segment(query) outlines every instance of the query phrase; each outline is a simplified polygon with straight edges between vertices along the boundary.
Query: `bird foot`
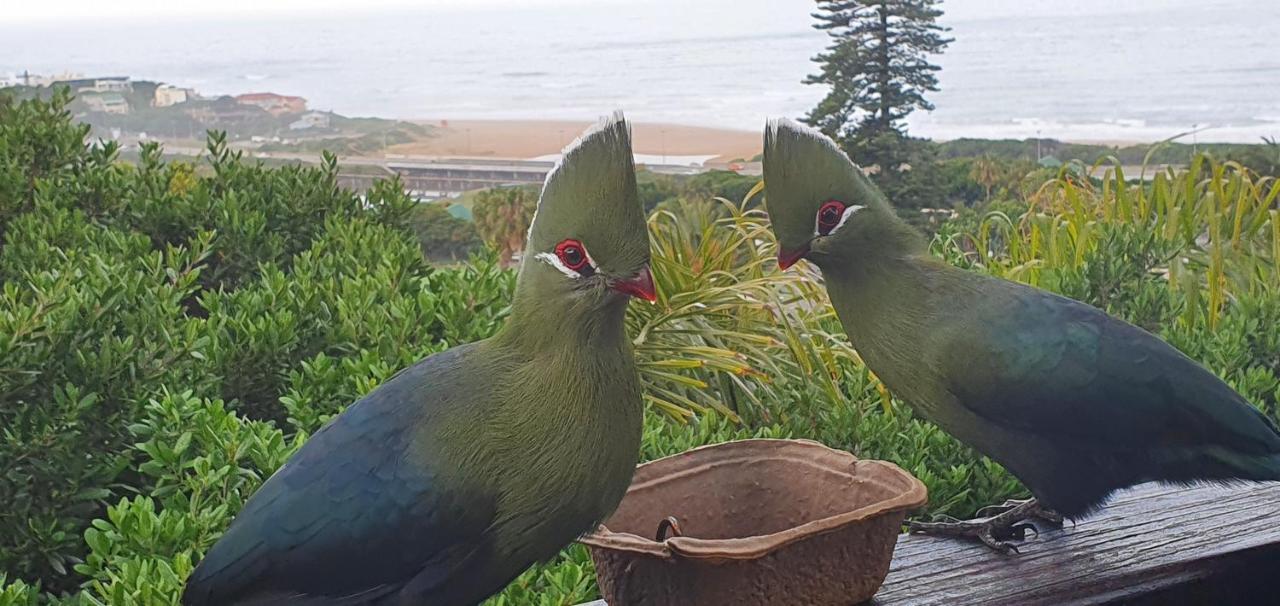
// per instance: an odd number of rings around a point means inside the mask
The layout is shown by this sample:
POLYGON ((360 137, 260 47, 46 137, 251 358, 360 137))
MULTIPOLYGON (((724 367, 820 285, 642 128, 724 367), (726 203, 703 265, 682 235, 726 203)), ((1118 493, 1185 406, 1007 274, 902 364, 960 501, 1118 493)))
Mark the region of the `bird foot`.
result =
POLYGON ((1063 516, 1051 510, 1041 507, 1035 499, 1007 501, 1000 505, 985 507, 979 510, 979 518, 965 521, 933 522, 909 522, 909 533, 941 536, 965 537, 979 540, 990 548, 1006 555, 1020 553, 1013 541, 1025 541, 1028 531, 1038 535, 1040 529, 1036 522, 1041 522, 1052 528, 1060 528, 1063 523, 1063 516), (982 517, 983 512, 995 512, 994 516, 982 517))
POLYGON ((998 505, 991 505, 980 508, 976 513, 976 518, 982 518, 993 517, 1010 511, 1021 506, 1030 506, 1022 512, 1027 518, 1042 521, 1054 527, 1061 527, 1064 522, 1063 516, 1053 511, 1040 507, 1034 498, 1032 499, 1010 499, 998 505))

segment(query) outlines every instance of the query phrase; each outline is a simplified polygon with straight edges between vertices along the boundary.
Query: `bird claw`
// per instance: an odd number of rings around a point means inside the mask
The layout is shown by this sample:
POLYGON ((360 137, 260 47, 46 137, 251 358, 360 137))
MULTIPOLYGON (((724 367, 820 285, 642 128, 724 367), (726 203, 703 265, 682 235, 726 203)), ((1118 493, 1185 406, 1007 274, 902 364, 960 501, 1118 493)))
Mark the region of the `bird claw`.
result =
POLYGON ((1010 542, 996 539, 992 530, 990 527, 985 527, 976 534, 977 538, 989 548, 1005 555, 1021 554, 1016 546, 1010 542))
POLYGON ((968 537, 980 541, 991 549, 1006 555, 1019 554, 1019 550, 1010 540, 1025 541, 1029 532, 1038 537, 1040 528, 1037 522, 1043 522, 1055 527, 1061 527, 1064 518, 1060 514, 1040 507, 1035 499, 1024 501, 1011 501, 981 510, 1002 509, 1000 514, 968 521, 938 522, 909 522, 909 532, 942 536, 968 537))
POLYGON ((1009 527, 1009 536, 1019 541, 1026 540, 1028 531, 1029 532, 1033 533, 1037 538, 1039 534, 1039 529, 1034 523, 1028 522, 1021 522, 1013 525, 1009 527))

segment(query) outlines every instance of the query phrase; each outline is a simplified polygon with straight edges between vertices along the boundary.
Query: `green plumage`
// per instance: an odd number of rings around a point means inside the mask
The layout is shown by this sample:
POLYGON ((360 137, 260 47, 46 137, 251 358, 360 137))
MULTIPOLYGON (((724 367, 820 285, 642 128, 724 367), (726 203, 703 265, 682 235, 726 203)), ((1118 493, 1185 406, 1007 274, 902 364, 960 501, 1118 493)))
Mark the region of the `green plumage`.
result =
POLYGON ((622 318, 629 298, 614 286, 638 275, 647 277, 648 237, 636 189, 628 125, 618 114, 576 141, 546 182, 519 275, 511 318, 496 337, 433 355, 382 384, 321 430, 250 499, 228 531, 193 571, 183 598, 186 604, 474 604, 496 592, 533 562, 549 558, 612 512, 628 486, 638 455, 642 414, 640 387, 622 318), (567 273, 552 262, 557 244, 577 239, 593 263, 589 271, 567 273))
POLYGON ((1280 435, 1270 421, 1214 375, 1156 337, 1092 307, 1038 289, 950 267, 930 255, 923 239, 899 219, 871 183, 825 136, 782 120, 770 124, 765 136, 764 167, 768 209, 782 250, 802 252, 821 269, 831 301, 856 350, 888 388, 945 430, 1008 468, 1047 506, 1067 516, 1080 516, 1101 505, 1113 490, 1145 481, 1280 480, 1280 435), (829 235, 815 237, 815 215, 828 199, 865 206, 829 235))

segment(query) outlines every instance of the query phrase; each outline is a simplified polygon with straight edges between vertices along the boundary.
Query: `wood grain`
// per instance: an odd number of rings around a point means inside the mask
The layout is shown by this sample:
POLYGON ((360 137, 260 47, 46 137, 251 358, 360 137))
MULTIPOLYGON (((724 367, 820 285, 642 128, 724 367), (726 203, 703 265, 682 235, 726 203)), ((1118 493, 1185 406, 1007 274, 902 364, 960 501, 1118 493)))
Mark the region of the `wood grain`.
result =
POLYGON ((887 580, 871 603, 875 606, 910 605, 1046 605, 1128 603, 1158 596, 1161 604, 1176 603, 1184 596, 1207 594, 1223 600, 1233 599, 1224 592, 1241 592, 1240 571, 1261 567, 1280 572, 1280 483, 1188 487, 1145 485, 1118 494, 1099 514, 1063 529, 1049 531, 1019 544, 1020 554, 1004 557, 980 545, 922 536, 901 535, 887 580))

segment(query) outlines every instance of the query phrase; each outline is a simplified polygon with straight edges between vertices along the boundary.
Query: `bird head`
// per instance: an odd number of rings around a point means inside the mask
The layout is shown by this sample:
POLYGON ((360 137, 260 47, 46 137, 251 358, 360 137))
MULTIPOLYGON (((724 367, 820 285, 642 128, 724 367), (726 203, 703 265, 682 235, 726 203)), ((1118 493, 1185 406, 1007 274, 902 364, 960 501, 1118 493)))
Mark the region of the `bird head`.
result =
POLYGON ((636 297, 652 302, 656 299, 654 283, 649 269, 649 242, 646 222, 637 189, 629 126, 620 111, 599 122, 566 148, 559 163, 547 176, 529 232, 519 278, 521 285, 532 289, 536 298, 549 301, 564 308, 592 308, 636 297))
POLYGON ((861 244, 872 242, 879 231, 889 228, 897 220, 884 197, 868 178, 830 138, 815 130, 786 119, 777 119, 769 121, 764 134, 763 167, 767 210, 779 246, 778 263, 783 270, 806 257, 820 266, 835 253, 857 251, 861 244))

